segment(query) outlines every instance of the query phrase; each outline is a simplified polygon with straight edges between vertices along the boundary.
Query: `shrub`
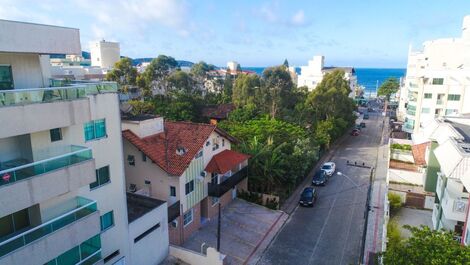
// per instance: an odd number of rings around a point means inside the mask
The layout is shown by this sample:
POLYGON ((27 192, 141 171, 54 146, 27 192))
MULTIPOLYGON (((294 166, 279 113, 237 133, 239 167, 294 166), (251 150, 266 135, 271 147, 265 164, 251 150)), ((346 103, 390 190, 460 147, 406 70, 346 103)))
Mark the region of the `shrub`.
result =
POLYGON ((412 149, 411 145, 406 144, 402 144, 394 143, 395 144, 391 144, 391 149, 395 149, 400 150, 410 151, 412 149))
POLYGON ((400 228, 398 222, 394 219, 390 219, 387 226, 387 232, 388 244, 387 248, 391 248, 395 247, 401 242, 402 238, 400 228))
POLYGON ((277 210, 279 205, 278 201, 274 198, 270 199, 267 199, 266 202, 265 207, 266 207, 273 210, 277 210))
POLYGON ((388 193, 388 198, 390 206, 390 215, 392 216, 397 213, 397 211, 402 207, 401 196, 395 193, 388 193))

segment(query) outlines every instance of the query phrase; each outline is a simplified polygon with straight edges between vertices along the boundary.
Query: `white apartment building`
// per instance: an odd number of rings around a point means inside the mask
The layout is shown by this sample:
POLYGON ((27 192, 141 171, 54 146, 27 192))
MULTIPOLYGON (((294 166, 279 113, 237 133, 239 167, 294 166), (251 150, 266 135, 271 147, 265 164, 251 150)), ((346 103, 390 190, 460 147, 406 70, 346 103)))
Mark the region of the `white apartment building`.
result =
POLYGON ((424 42, 422 51, 412 51, 410 47, 408 58, 407 73, 404 85, 401 87, 398 114, 398 118, 404 122, 404 130, 409 133, 416 133, 425 125, 436 117, 453 115, 470 112, 470 16, 466 16, 463 21, 462 36, 459 38, 452 38, 440 39, 424 42))
POLYGON ((49 54, 81 54, 79 29, 0 20, 0 32, 2 36, 0 43, 0 119, 2 123, 0 134, 0 264, 154 264, 162 260, 168 254, 168 239, 166 203, 161 201, 152 201, 146 209, 147 216, 153 216, 152 220, 140 218, 136 211, 141 204, 135 205, 136 198, 126 199, 122 147, 119 105, 116 84, 108 82, 79 84, 62 87, 50 87, 58 83, 51 82, 49 54), (126 205, 130 208, 129 216, 126 205))
POLYGON ((416 135, 415 139, 424 140, 428 139, 432 141, 431 150, 428 157, 428 173, 427 178, 432 180, 435 184, 435 190, 437 199, 433 211, 432 220, 434 229, 444 229, 452 231, 456 233, 456 239, 461 240, 463 235, 467 237, 463 242, 470 243, 470 227, 467 227, 468 215, 468 204, 470 185, 470 117, 461 116, 457 117, 446 117, 432 120, 416 135))
POLYGON ((113 65, 120 60, 120 44, 117 42, 111 42, 103 40, 99 41, 90 43, 91 65, 106 69, 111 69, 115 66, 113 65))
POLYGON ((307 86, 310 91, 314 90, 319 83, 323 80, 324 75, 338 69, 343 70, 345 74, 344 78, 349 81, 350 87, 352 91, 350 97, 354 97, 357 84, 357 79, 354 68, 350 67, 324 67, 324 56, 319 55, 313 57, 313 59, 308 61, 308 66, 301 66, 301 72, 298 76, 297 83, 297 87, 307 86))

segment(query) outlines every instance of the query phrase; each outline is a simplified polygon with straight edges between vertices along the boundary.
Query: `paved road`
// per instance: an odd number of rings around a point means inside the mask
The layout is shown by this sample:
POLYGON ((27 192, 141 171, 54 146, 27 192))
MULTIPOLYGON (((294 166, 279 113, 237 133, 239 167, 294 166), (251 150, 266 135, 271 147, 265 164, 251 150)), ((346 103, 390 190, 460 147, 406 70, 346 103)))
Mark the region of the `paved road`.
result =
POLYGON ((365 120, 366 128, 362 130, 360 136, 347 138, 342 145, 337 148, 333 155, 332 159, 337 165, 337 171, 343 172, 343 176, 336 173, 324 187, 319 187, 318 200, 313 208, 297 207, 284 226, 263 255, 258 264, 263 265, 271 264, 275 265, 312 264, 324 265, 329 264, 357 264, 360 254, 362 232, 363 232, 365 206, 370 173, 369 169, 345 165, 346 161, 362 163, 375 167, 377 153, 382 131, 382 117, 377 113, 370 113, 370 120, 365 120))

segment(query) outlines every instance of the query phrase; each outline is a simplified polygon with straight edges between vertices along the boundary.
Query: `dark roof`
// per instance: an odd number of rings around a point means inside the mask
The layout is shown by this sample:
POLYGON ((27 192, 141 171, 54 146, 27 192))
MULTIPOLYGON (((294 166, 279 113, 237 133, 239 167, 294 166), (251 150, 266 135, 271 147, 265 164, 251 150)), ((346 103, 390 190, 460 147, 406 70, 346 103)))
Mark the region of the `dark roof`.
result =
POLYGON ((128 218, 128 222, 130 223, 141 217, 156 208, 165 203, 165 201, 160 200, 153 198, 137 194, 131 193, 126 193, 127 201, 128 218))
POLYGON ((158 116, 150 114, 142 114, 134 115, 127 113, 126 114, 122 114, 121 117, 122 120, 135 121, 142 121, 150 119, 157 118, 158 116))
POLYGON ((446 120, 446 122, 450 123, 463 137, 465 142, 468 143, 470 143, 470 126, 468 125, 452 121, 446 120))
POLYGON ((205 107, 202 111, 202 115, 203 117, 219 119, 227 119, 230 112, 232 112, 235 108, 236 107, 232 104, 228 103, 229 104, 224 104, 209 106, 205 107))
POLYGON ((165 132, 158 133, 147 137, 141 138, 128 129, 122 132, 123 137, 141 151, 155 163, 170 175, 175 176, 181 176, 187 168, 196 155, 203 147, 212 132, 216 132, 235 144, 237 140, 215 125, 198 123, 184 122, 177 122, 165 121, 164 126, 165 132), (177 149, 184 149, 184 154, 177 153, 177 149))
POLYGON ((355 69, 352 67, 323 67, 323 69, 322 70, 326 72, 331 72, 335 70, 342 70, 347 73, 354 74, 355 74, 355 69))

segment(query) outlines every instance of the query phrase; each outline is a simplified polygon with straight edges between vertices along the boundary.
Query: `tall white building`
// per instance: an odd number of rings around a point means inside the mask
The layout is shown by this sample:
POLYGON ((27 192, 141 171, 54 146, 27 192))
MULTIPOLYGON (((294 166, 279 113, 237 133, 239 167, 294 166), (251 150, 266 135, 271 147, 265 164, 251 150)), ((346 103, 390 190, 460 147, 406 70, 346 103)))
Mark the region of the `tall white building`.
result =
POLYGON ((354 97, 357 84, 357 78, 355 73, 355 69, 351 67, 324 67, 324 56, 318 55, 313 57, 313 59, 308 61, 308 66, 301 66, 301 72, 298 76, 297 83, 297 87, 307 86, 310 91, 314 90, 319 83, 323 80, 323 78, 326 74, 338 69, 339 70, 343 70, 345 73, 344 78, 349 81, 351 92, 350 96, 354 97))
POLYGON ((425 42, 421 51, 410 51, 408 57, 407 74, 404 84, 401 88, 400 95, 398 118, 405 121, 404 130, 410 133, 416 133, 425 125, 436 117, 438 117, 470 112, 470 16, 466 16, 463 21, 462 36, 459 38, 453 38, 439 39, 425 42))
POLYGON ((132 197, 126 199, 119 106, 116 84, 107 82, 91 83, 61 87, 51 87, 50 71, 49 54, 81 54, 79 29, 0 20, 0 32, 5 38, 0 38, 0 119, 2 123, 0 134, 0 264, 106 264, 157 264, 168 254, 168 239, 166 202, 155 200, 140 204, 141 198, 132 197), (151 219, 143 219, 146 212, 151 219))
POLYGON ((118 42, 111 42, 103 40, 99 41, 90 43, 91 65, 99 67, 106 69, 112 69, 115 63, 120 60, 120 46, 118 42))

